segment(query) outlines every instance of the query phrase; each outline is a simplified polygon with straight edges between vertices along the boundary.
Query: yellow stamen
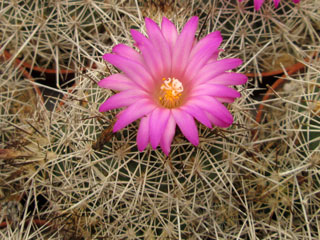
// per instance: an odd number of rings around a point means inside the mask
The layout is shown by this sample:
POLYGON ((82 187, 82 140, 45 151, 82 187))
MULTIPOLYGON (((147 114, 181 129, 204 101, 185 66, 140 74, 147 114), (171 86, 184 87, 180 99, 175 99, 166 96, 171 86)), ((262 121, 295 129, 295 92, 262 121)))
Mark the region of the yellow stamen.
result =
POLYGON ((182 93, 184 89, 182 84, 178 79, 174 78, 163 78, 163 83, 160 88, 161 90, 160 97, 159 95, 159 100, 162 105, 167 108, 172 108, 177 107, 180 103, 182 93))

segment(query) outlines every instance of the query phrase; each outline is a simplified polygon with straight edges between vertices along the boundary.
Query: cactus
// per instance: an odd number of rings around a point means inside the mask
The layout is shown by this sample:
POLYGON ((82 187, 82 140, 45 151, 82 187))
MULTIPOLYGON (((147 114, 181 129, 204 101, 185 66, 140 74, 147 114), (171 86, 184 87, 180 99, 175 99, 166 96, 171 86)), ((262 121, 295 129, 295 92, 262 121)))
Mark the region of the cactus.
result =
POLYGON ((319 38, 316 34, 320 20, 316 7, 319 3, 315 0, 305 0, 296 5, 283 0, 277 9, 273 9, 272 2, 266 1, 258 13, 248 1, 195 1, 190 3, 155 1, 128 1, 124 3, 117 1, 5 1, 1 5, 0 52, 9 51, 13 56, 0 65, 0 129, 0 188, 1 210, 0 236, 4 239, 196 239, 254 239, 275 238, 316 239, 319 234, 317 226, 319 198, 319 136, 319 60, 314 53, 318 52, 319 38), (253 97, 259 77, 251 80, 245 87, 237 87, 243 96, 228 106, 236 121, 229 129, 207 128, 198 123, 200 143, 196 148, 177 131, 169 157, 160 150, 149 147, 141 153, 136 147, 137 121, 113 135, 111 126, 119 110, 113 110, 102 114, 98 110, 99 105, 115 92, 100 89, 96 84, 99 80, 116 72, 115 68, 104 63, 101 56, 118 43, 132 44, 129 31, 131 27, 144 31, 143 17, 150 17, 159 22, 163 16, 168 16, 180 29, 189 17, 195 14, 199 16, 202 29, 197 32, 200 38, 213 30, 221 31, 224 38, 222 56, 245 59, 245 66, 239 72, 260 72, 285 66, 298 61, 305 63, 305 71, 287 75, 283 88, 273 90, 273 95, 265 102, 253 97), (74 70, 74 87, 56 90, 65 97, 47 97, 45 103, 52 103, 52 110, 48 110, 32 90, 32 84, 49 89, 43 82, 33 83, 23 76, 14 57, 35 66, 74 70), (254 119, 260 103, 265 105, 263 117, 259 123, 254 119), (309 62, 301 60, 310 55, 309 62))

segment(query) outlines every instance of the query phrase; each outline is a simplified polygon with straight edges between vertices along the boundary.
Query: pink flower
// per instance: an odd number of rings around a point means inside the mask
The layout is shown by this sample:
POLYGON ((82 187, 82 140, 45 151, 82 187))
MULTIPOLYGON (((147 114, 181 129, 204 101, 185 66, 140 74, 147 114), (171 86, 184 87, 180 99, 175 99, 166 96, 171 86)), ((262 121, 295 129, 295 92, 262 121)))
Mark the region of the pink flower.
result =
MULTIPOLYGON (((254 6, 256 10, 259 10, 261 7, 264 1, 265 0, 254 0, 254 6)), ((277 8, 280 2, 280 0, 273 0, 274 2, 275 8, 277 8)), ((299 3, 301 1, 299 0, 291 0, 295 3, 299 3)), ((239 2, 241 2, 244 0, 239 0, 239 2)))
POLYGON ((159 145, 167 156, 170 151, 171 143, 175 134, 176 124, 187 139, 194 145, 198 145, 199 141, 197 126, 194 119, 210 128, 214 125, 221 127, 229 127, 233 122, 233 117, 222 102, 231 103, 236 98, 240 97, 240 93, 227 86, 244 84, 248 79, 245 75, 227 71, 239 66, 243 62, 239 59, 233 58, 217 60, 219 49, 222 39, 220 32, 213 32, 197 42, 195 35, 198 23, 198 17, 192 17, 185 25, 179 35, 173 23, 164 17, 160 28, 153 20, 146 18, 145 21, 148 38, 136 30, 131 30, 131 34, 141 53, 123 44, 115 45, 112 54, 105 54, 102 58, 124 72, 110 76, 97 83, 101 87, 121 91, 112 96, 101 105, 99 110, 103 112, 113 109, 125 107, 123 111, 119 113, 113 131, 116 132, 136 120, 141 119, 137 135, 137 143, 139 151, 144 150, 149 142, 154 149, 159 145))

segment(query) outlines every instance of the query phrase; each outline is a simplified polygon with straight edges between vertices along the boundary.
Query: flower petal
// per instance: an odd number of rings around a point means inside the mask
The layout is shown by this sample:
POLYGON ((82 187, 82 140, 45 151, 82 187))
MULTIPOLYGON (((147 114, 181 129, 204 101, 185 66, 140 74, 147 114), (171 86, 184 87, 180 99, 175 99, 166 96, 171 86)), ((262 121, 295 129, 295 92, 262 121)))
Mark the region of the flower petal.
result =
POLYGON ((222 97, 237 98, 241 96, 241 94, 237 91, 236 90, 223 85, 215 84, 201 84, 203 85, 199 85, 194 88, 193 91, 190 96, 205 96, 205 95, 217 97, 222 97))
POLYGON ((153 81, 152 77, 145 68, 144 66, 137 62, 122 56, 111 54, 105 54, 103 57, 104 59, 116 67, 120 69, 132 80, 143 89, 150 91, 150 88, 153 81))
POLYGON ((140 50, 143 56, 145 65, 146 65, 148 70, 152 75, 155 79, 160 77, 161 79, 161 75, 163 75, 164 66, 163 65, 163 60, 162 60, 160 52, 156 49, 149 39, 139 32, 133 29, 130 30, 131 34, 136 43, 137 46, 140 50))
POLYGON ((185 76, 189 79, 193 79, 195 76, 199 71, 208 61, 214 52, 216 52, 222 41, 223 40, 219 31, 218 31, 211 33, 204 38, 199 41, 193 49, 190 56, 191 60, 189 62, 185 72, 185 76))
POLYGON ((212 63, 217 61, 220 54, 220 53, 224 51, 223 49, 217 49, 212 55, 208 61, 207 64, 212 63))
POLYGON ((118 119, 114 126, 113 131, 114 132, 115 132, 121 129, 129 124, 145 115, 148 115, 152 110, 156 108, 156 106, 154 103, 147 99, 142 99, 131 105, 126 109, 122 111, 120 115, 119 114, 118 119))
POLYGON ((201 123, 209 128, 212 128, 212 126, 209 119, 207 117, 204 111, 200 108, 196 106, 190 105, 185 105, 180 108, 180 109, 188 113, 198 120, 201 123))
POLYGON ((109 98, 100 106, 99 110, 100 112, 104 112, 110 110, 127 106, 132 104, 138 100, 148 97, 147 93, 141 90, 135 89, 131 90, 129 90, 123 91, 114 95, 109 98))
POLYGON ((200 70, 194 79, 194 81, 198 84, 200 84, 205 82, 223 73, 228 70, 235 68, 242 64, 242 60, 241 59, 233 58, 226 58, 228 59, 224 59, 207 64, 200 70))
POLYGON ((187 105, 194 105, 204 110, 223 121, 230 125, 233 121, 233 117, 226 107, 221 103, 213 97, 207 96, 198 96, 189 100, 186 104, 187 105))
POLYGON ((150 115, 149 127, 150 131, 150 142, 153 149, 154 149, 158 146, 162 136, 170 114, 170 110, 169 109, 161 108, 156 108, 150 115))
POLYGON ((170 47, 171 51, 172 52, 177 39, 178 35, 175 25, 170 21, 167 18, 163 17, 161 25, 161 30, 164 37, 168 43, 170 47))
POLYGON ((141 63, 139 64, 143 64, 143 60, 141 55, 136 51, 130 47, 126 45, 122 44, 119 44, 114 47, 113 46, 112 52, 118 55, 128 58, 132 60, 141 63))
POLYGON ((280 2, 280 0, 274 0, 274 4, 275 8, 277 8, 280 2))
POLYGON ((148 18, 145 19, 146 28, 149 38, 155 48, 160 52, 164 68, 163 76, 161 77, 170 77, 171 69, 171 55, 170 48, 161 31, 159 27, 155 22, 148 18))
POLYGON ((170 114, 165 128, 160 143, 160 145, 164 153, 168 156, 170 152, 171 145, 174 135, 175 135, 176 123, 173 116, 170 111, 170 114))
POLYGON ((172 63, 172 75, 178 78, 180 78, 187 65, 189 56, 190 54, 195 37, 194 38, 195 35, 198 23, 198 17, 192 17, 185 25, 182 31, 178 37, 173 50, 172 63))
POLYGON ((230 72, 226 72, 221 74, 206 82, 207 83, 227 85, 241 85, 246 83, 248 79, 246 75, 239 73, 230 72))
POLYGON ((234 98, 222 97, 215 97, 215 99, 222 103, 233 103, 235 99, 234 98))
POLYGON ((138 87, 137 86, 137 85, 123 74, 114 74, 110 76, 99 81, 98 84, 99 86, 103 88, 112 89, 117 91, 121 91, 130 89, 138 87))
POLYGON ((265 0, 254 0, 254 4, 255 10, 259 10, 261 7, 264 1, 265 0))
POLYGON ((206 115, 208 118, 215 126, 225 128, 229 127, 232 123, 227 122, 223 121, 220 119, 207 112, 206 111, 206 115))
POLYGON ((143 151, 147 146, 149 141, 149 115, 145 117, 144 117, 141 119, 137 135, 137 146, 139 151, 143 151))
POLYGON ((189 114, 179 109, 172 109, 172 112, 173 116, 181 131, 184 135, 192 144, 196 146, 199 144, 199 140, 197 127, 193 117, 189 114))
POLYGON ((212 53, 216 52, 222 41, 222 37, 220 32, 218 31, 216 31, 209 34, 203 38, 198 42, 196 44, 192 49, 192 50, 190 54, 190 59, 191 59, 200 51, 204 49, 212 51, 212 53), (214 48, 214 50, 208 49, 210 48, 214 48), (219 46, 216 46, 217 45, 219 46))

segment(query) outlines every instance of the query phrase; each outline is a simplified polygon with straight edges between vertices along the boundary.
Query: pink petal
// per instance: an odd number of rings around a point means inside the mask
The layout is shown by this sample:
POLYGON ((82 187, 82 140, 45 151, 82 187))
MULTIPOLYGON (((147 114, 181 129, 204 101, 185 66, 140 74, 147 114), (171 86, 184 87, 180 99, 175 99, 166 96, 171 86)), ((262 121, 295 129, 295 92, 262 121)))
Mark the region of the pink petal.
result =
POLYGON ((99 86, 103 88, 112 89, 118 91, 128 90, 129 89, 136 88, 137 86, 134 82, 129 79, 123 74, 114 74, 110 76, 99 81, 98 84, 99 86))
POLYGON ((126 45, 122 44, 119 44, 114 47, 113 48, 112 52, 120 56, 122 56, 128 58, 132 60, 141 63, 139 64, 143 64, 143 59, 141 55, 133 49, 130 47, 126 45))
POLYGON ((246 83, 248 79, 246 75, 239 73, 230 72, 226 72, 221 74, 206 82, 207 83, 227 85, 241 85, 246 83))
POLYGON ((163 75, 164 66, 163 65, 163 61, 160 53, 151 42, 151 41, 142 34, 139 32, 133 29, 130 30, 131 34, 136 43, 137 47, 139 48, 144 58, 144 62, 150 72, 154 78, 159 78, 160 75, 163 75))
POLYGON ((197 84, 200 84, 205 82, 223 73, 228 70, 235 68, 242 64, 242 60, 241 59, 233 58, 226 58, 228 59, 224 59, 207 64, 200 70, 194 80, 197 84))
POLYGON ((214 98, 220 102, 225 103, 233 103, 235 99, 234 98, 222 97, 216 97, 214 98))
POLYGON ((172 114, 170 112, 170 115, 168 119, 166 127, 164 128, 164 132, 162 135, 161 142, 160 140, 160 145, 164 153, 168 156, 170 152, 171 145, 174 135, 175 135, 176 123, 172 114))
POLYGON ((99 111, 102 112, 108 111, 114 109, 123 107, 128 106, 132 104, 138 100, 147 98, 148 97, 147 93, 141 90, 133 89, 135 90, 129 90, 123 91, 114 95, 109 98, 100 106, 99 111))
POLYGON ((241 96, 241 94, 237 91, 236 90, 223 85, 213 84, 201 84, 203 85, 199 85, 194 88, 192 93, 191 94, 192 98, 194 96, 205 96, 205 95, 217 97, 222 97, 237 98, 241 96))
POLYGON ((256 10, 259 10, 261 7, 264 1, 265 0, 254 0, 254 6, 256 10))
POLYGON ((137 143, 138 149, 139 151, 143 151, 147 146, 149 141, 149 115, 145 117, 144 117, 141 119, 137 135, 137 143))
POLYGON ((198 17, 193 16, 187 23, 186 23, 182 31, 178 37, 175 45, 173 50, 172 69, 172 75, 177 77, 179 78, 186 67, 188 62, 188 60, 193 43, 198 23, 198 17))
POLYGON ((121 70, 132 80, 138 85, 142 88, 148 91, 149 91, 151 86, 153 82, 152 76, 148 73, 144 66, 137 62, 122 56, 111 54, 105 54, 102 58, 121 70))
POLYGON ((299 3, 301 1, 299 0, 291 0, 295 3, 299 3))
POLYGON ((194 48, 191 53, 191 59, 189 62, 185 72, 185 76, 189 79, 193 79, 195 76, 199 71, 207 62, 209 60, 213 53, 217 51, 223 39, 222 38, 220 32, 216 31, 216 32, 211 33, 204 38, 199 41, 194 48))
POLYGON ((170 110, 169 109, 161 108, 156 108, 150 115, 149 127, 150 131, 150 142, 153 149, 155 149, 159 144, 160 140, 162 136, 166 125, 170 114, 170 110))
POLYGON ((213 97, 207 96, 198 96, 193 98, 192 98, 185 104, 188 105, 194 105, 208 112, 214 116, 225 122, 230 125, 233 121, 233 117, 226 107, 221 103, 213 97))
POLYGON ((161 77, 168 77, 170 76, 171 68, 171 55, 170 48, 159 27, 155 22, 148 18, 145 19, 145 20, 147 32, 150 40, 155 48, 160 52, 164 68, 163 76, 161 77))
POLYGON ((114 132, 115 132, 121 129, 129 124, 145 115, 148 115, 152 110, 156 108, 156 106, 154 103, 147 99, 142 99, 131 105, 126 109, 122 111, 120 115, 119 114, 118 119, 114 126, 113 131, 114 132))
POLYGON ((191 105, 185 105, 180 108, 181 110, 186 112, 193 116, 195 118, 201 123, 209 128, 213 127, 212 126, 209 119, 208 118, 205 113, 201 108, 191 105))
POLYGON ((279 4, 280 0, 274 0, 274 4, 275 8, 277 8, 279 4))
POLYGON ((220 119, 207 112, 206 111, 206 115, 211 122, 216 126, 220 127, 225 128, 229 127, 232 123, 230 123, 223 121, 220 119))
POLYGON ((190 54, 190 59, 192 59, 195 55, 196 54, 203 49, 206 49, 211 51, 212 50, 208 48, 216 48, 211 52, 213 53, 217 51, 218 51, 218 46, 220 46, 222 39, 221 33, 218 31, 216 31, 209 34, 203 38, 198 42, 195 45, 192 49, 191 53, 190 54), (216 41, 219 43, 217 47, 216 45, 217 45, 216 41))
POLYGON ((220 53, 220 52, 223 50, 219 49, 215 51, 210 58, 207 63, 209 64, 210 63, 217 61, 218 58, 220 53))
POLYGON ((175 25, 170 21, 167 18, 163 17, 161 25, 161 30, 164 37, 168 43, 170 47, 171 51, 173 51, 173 48, 176 42, 178 35, 175 25))
POLYGON ((172 109, 172 112, 173 116, 181 131, 184 135, 192 144, 196 146, 199 144, 199 140, 197 127, 195 122, 192 116, 186 112, 183 111, 179 109, 172 109))

